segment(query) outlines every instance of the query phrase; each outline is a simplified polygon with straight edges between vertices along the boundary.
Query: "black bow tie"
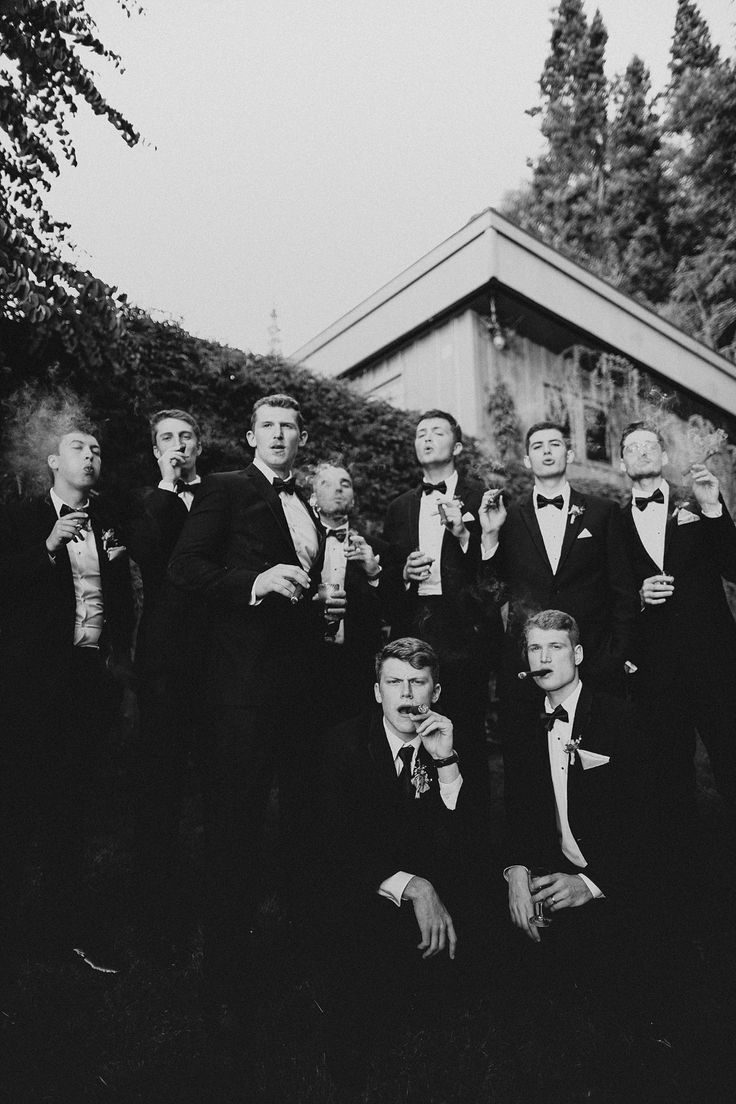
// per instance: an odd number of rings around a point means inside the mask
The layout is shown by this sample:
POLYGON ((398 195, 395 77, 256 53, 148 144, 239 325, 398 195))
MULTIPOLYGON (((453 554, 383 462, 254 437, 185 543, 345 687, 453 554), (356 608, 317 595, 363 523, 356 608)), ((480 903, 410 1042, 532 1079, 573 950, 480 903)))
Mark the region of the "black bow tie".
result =
POLYGON ((445 481, 441 481, 440 483, 434 484, 427 482, 422 482, 422 490, 423 494, 430 494, 436 491, 441 494, 446 494, 447 490, 447 485, 445 481))
POLYGON ((557 720, 564 722, 569 722, 569 717, 567 711, 563 706, 559 705, 550 713, 545 712, 540 715, 541 723, 549 733, 557 720))
POLYGON ((563 510, 564 500, 561 494, 549 499, 537 493, 536 500, 537 509, 541 509, 549 505, 553 506, 560 510, 563 510))
MULTIPOLYGON (((82 512, 89 513, 89 504, 84 507, 71 507, 64 503, 60 506, 59 516, 63 517, 69 514, 77 512, 82 512)), ((86 520, 81 524, 80 528, 89 530, 90 526, 90 520, 88 516, 86 520)))
POLYGON ((662 489, 658 488, 649 497, 634 497, 634 504, 640 511, 644 511, 649 504, 654 502, 664 504, 664 497, 662 489))
POLYGON ((341 543, 345 541, 347 534, 347 530, 343 529, 328 529, 326 532, 326 539, 333 537, 341 543))
POLYGON ((296 482, 295 476, 292 476, 285 480, 277 477, 273 480, 272 487, 277 493, 282 492, 289 494, 295 494, 296 482))
POLYGON ((187 492, 193 494, 195 484, 189 484, 182 479, 177 479, 175 482, 175 490, 178 495, 187 492))

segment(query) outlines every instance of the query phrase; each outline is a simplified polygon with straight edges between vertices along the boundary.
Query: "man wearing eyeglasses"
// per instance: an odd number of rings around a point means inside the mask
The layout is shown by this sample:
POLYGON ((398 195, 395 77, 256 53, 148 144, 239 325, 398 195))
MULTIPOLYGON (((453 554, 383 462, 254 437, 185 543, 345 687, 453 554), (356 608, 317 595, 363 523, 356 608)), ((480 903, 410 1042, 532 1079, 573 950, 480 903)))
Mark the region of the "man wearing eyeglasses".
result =
POLYGON ((679 489, 663 478, 663 469, 669 462, 662 435, 654 422, 638 421, 625 427, 621 441, 621 468, 632 482, 632 499, 622 510, 641 603, 637 632, 635 693, 648 719, 661 769, 659 774, 674 804, 684 809, 692 800, 695 785, 694 758, 696 730, 707 749, 718 789, 733 810, 736 798, 736 627, 723 590, 723 579, 736 582, 736 529, 723 501, 717 477, 702 463, 690 467, 691 488, 679 489))

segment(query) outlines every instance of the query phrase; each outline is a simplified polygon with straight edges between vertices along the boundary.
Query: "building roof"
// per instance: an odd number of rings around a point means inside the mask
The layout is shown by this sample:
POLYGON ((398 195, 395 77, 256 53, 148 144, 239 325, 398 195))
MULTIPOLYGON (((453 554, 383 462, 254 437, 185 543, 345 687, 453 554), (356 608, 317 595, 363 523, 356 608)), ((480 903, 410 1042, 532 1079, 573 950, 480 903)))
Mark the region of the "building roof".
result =
POLYGON ((362 364, 377 359, 440 316, 482 291, 493 280, 623 355, 729 412, 736 413, 736 366, 656 314, 489 208, 480 214, 291 355, 290 359, 328 377, 350 373, 362 364))

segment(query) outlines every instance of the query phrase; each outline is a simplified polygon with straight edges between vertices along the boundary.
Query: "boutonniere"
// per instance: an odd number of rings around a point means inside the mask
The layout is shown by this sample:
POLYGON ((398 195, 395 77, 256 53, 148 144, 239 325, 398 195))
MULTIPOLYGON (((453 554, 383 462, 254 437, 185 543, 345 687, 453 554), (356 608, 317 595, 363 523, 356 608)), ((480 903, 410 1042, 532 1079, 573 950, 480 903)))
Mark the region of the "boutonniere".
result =
POLYGON ((429 790, 431 780, 425 765, 417 760, 411 779, 412 783, 415 788, 415 798, 419 799, 421 795, 429 790))
POLYGON ((101 541, 103 550, 106 554, 108 559, 113 559, 118 554, 124 550, 124 546, 121 541, 117 536, 113 528, 105 530, 102 534, 101 541))
POLYGON ((569 524, 571 524, 577 519, 582 517, 585 512, 585 506, 581 504, 572 504, 570 507, 568 512, 569 524))
POLYGON ((569 763, 572 764, 575 762, 575 754, 582 740, 582 734, 568 741, 564 746, 564 751, 569 755, 569 763))

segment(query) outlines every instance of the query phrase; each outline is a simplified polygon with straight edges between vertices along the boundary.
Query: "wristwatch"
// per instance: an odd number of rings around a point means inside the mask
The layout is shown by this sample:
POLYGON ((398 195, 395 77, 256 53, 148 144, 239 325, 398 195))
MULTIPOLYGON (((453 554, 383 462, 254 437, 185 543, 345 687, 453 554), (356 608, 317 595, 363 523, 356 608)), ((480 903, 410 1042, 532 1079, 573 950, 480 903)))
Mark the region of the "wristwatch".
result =
POLYGON ((453 751, 448 757, 441 759, 434 759, 434 766, 438 769, 451 765, 458 762, 459 757, 456 751, 453 751))

